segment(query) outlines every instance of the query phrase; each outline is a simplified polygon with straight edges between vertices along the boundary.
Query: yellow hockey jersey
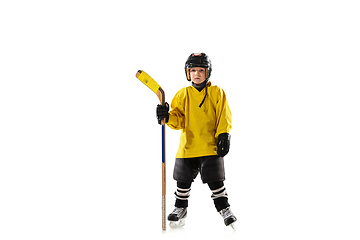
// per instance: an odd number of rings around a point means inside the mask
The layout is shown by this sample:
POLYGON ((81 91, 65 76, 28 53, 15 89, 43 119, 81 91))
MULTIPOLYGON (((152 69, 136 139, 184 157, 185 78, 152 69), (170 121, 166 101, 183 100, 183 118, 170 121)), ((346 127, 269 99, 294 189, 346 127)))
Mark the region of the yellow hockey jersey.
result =
POLYGON ((192 86, 181 89, 174 97, 171 103, 171 110, 169 113, 169 120, 167 124, 170 128, 178 130, 181 129, 180 142, 176 158, 188 158, 213 155, 217 155, 217 138, 220 133, 228 133, 232 127, 232 116, 226 97, 225 93, 220 87, 211 85, 210 81, 207 86, 200 92, 192 86))

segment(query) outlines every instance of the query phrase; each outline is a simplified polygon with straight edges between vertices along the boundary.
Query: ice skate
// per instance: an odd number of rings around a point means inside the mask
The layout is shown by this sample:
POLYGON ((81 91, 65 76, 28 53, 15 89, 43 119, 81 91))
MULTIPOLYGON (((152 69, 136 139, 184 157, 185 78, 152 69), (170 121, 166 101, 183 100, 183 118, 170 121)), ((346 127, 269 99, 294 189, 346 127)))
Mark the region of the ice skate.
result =
POLYGON ((237 219, 231 211, 230 207, 224 209, 219 212, 222 217, 223 217, 225 225, 228 226, 230 225, 235 231, 235 227, 234 223, 237 219))
POLYGON ((176 228, 181 227, 185 225, 185 219, 187 215, 187 208, 180 208, 176 207, 170 215, 169 213, 168 219, 170 222, 169 224, 171 228, 176 228))

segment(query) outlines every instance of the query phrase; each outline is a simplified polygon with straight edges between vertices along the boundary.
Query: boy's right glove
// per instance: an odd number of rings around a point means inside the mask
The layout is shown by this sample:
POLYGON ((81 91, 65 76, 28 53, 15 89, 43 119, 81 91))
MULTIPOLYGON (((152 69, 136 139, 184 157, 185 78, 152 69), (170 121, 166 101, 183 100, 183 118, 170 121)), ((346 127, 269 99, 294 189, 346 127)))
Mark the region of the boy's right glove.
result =
POLYGON ((230 146, 230 139, 231 137, 229 133, 221 133, 223 134, 219 134, 218 139, 217 150, 217 154, 222 157, 223 157, 229 152, 230 146))
POLYGON ((157 116, 158 122, 161 126, 161 122, 165 117, 166 119, 166 123, 168 122, 169 118, 169 105, 166 101, 164 106, 159 104, 158 103, 156 112, 157 116))

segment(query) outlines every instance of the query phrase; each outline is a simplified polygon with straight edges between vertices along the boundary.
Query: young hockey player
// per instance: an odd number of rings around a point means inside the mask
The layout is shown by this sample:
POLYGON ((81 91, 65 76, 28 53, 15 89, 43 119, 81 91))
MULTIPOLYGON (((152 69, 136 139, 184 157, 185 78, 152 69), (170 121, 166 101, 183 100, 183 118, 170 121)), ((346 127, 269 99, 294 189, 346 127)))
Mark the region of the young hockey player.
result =
POLYGON ((200 173, 203 183, 207 183, 212 192, 212 198, 217 210, 223 218, 226 226, 231 225, 237 220, 231 211, 227 193, 223 181, 225 180, 224 161, 224 156, 228 153, 230 146, 230 136, 229 132, 232 126, 232 115, 224 91, 217 86, 213 86, 209 80, 212 69, 211 61, 205 53, 193 54, 189 56, 185 64, 185 73, 188 81, 192 82, 191 86, 181 89, 174 97, 171 103, 171 112, 168 104, 157 106, 157 116, 159 125, 164 118, 169 127, 177 130, 181 129, 180 145, 177 152, 173 176, 177 183, 175 209, 168 217, 171 227, 184 226, 184 219, 187 215, 188 199, 190 195, 191 185, 196 176, 200 173))

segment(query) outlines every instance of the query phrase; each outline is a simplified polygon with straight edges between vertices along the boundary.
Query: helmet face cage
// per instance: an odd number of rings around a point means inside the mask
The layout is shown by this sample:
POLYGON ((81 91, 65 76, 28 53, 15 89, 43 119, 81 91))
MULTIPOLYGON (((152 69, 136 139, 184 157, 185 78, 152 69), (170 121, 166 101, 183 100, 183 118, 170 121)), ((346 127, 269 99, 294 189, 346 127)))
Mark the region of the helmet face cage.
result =
POLYGON ((192 53, 188 58, 185 64, 185 70, 186 76, 188 81, 191 81, 190 74, 190 68, 196 67, 200 67, 205 68, 206 81, 207 80, 208 80, 211 74, 212 67, 210 59, 205 53, 192 53))

